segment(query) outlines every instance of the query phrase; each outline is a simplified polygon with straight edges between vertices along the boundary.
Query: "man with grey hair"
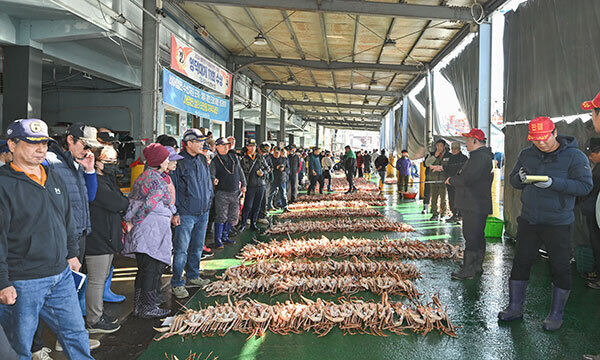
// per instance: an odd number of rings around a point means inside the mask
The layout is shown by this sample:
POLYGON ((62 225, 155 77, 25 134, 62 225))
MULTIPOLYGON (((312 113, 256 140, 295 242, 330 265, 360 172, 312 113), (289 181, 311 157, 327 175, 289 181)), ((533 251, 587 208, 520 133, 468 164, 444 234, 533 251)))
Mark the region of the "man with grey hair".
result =
MULTIPOLYGON (((451 144, 451 149, 449 157, 448 163, 442 167, 447 176, 450 177, 457 175, 458 173, 467 161, 468 157, 463 154, 461 150, 461 143, 456 141, 451 144)), ((449 218, 445 221, 450 222, 458 222, 461 218, 459 210, 456 208, 455 199, 455 188, 447 184, 447 190, 449 205, 450 209, 452 213, 452 217, 449 218)))

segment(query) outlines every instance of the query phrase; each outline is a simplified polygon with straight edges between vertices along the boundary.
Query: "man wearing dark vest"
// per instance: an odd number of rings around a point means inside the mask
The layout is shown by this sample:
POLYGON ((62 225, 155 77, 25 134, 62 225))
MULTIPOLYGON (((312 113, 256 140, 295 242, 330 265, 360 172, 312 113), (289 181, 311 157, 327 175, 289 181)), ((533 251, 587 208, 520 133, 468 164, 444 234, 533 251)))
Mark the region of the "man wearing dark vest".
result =
POLYGON ((245 230, 246 221, 250 218, 251 230, 258 230, 256 224, 265 194, 266 183, 265 178, 269 169, 264 157, 256 152, 256 143, 254 139, 249 139, 246 145, 247 152, 242 158, 240 162, 247 182, 247 191, 245 197, 243 206, 241 223, 239 227, 240 231, 245 230))
POLYGON ((290 171, 289 180, 290 187, 288 192, 290 201, 292 203, 296 201, 297 194, 298 190, 298 175, 300 171, 300 166, 301 166, 299 154, 296 151, 296 146, 292 144, 288 146, 289 152, 288 159, 290 171))
POLYGON ((214 201, 215 209, 215 244, 217 248, 223 248, 223 243, 228 244, 236 243, 229 238, 229 234, 232 228, 237 222, 239 216, 240 194, 245 194, 246 190, 246 180, 239 161, 236 155, 229 152, 229 141, 223 137, 216 140, 216 148, 217 152, 210 165, 211 178, 215 189, 215 197, 214 201))

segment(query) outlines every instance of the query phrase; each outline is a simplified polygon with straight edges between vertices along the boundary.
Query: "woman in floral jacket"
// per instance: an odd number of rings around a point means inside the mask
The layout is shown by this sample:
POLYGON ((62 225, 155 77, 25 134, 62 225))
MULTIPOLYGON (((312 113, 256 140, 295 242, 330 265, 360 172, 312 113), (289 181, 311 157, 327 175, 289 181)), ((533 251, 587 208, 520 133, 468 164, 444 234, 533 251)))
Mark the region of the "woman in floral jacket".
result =
POLYGON ((130 230, 125 238, 124 253, 135 255, 138 267, 138 271, 135 281, 134 306, 134 315, 145 318, 159 318, 170 314, 169 310, 159 308, 159 296, 163 271, 167 265, 171 264, 172 238, 170 225, 172 216, 176 211, 173 200, 163 173, 167 170, 169 163, 169 151, 162 145, 154 143, 147 146, 143 151, 146 162, 146 169, 137 179, 129 196, 130 204, 125 219, 130 230))

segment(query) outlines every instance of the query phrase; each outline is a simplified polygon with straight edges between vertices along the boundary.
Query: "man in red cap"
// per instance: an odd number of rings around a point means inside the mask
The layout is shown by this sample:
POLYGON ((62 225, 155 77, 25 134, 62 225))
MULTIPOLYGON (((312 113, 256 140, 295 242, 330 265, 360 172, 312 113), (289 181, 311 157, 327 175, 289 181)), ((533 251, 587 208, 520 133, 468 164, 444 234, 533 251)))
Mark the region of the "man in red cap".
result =
POLYGON ((462 215, 463 221, 462 225, 465 242, 465 249, 463 259, 463 264, 460 270, 451 274, 452 278, 460 280, 472 278, 483 272, 482 266, 484 258, 486 245, 484 231, 487 217, 492 211, 491 188, 493 177, 492 171, 493 165, 493 154, 490 148, 486 146, 486 136, 480 129, 473 129, 469 132, 461 135, 466 138, 466 146, 470 156, 466 163, 458 173, 446 180, 446 184, 452 186, 455 191, 455 205, 462 215))
POLYGON ((586 111, 591 111, 592 115, 593 124, 596 132, 600 132, 600 91, 593 100, 583 102, 581 106, 582 109, 586 111))
POLYGON ((562 325, 563 311, 569 296, 571 287, 571 244, 574 216, 573 211, 576 197, 587 195, 593 188, 591 169, 586 155, 579 148, 575 138, 568 136, 558 136, 553 121, 547 117, 537 117, 530 122, 528 140, 534 144, 521 152, 509 177, 511 185, 516 189, 522 190, 521 196, 522 208, 518 221, 516 240, 516 249, 509 284, 509 306, 498 314, 499 320, 510 321, 523 318, 523 305, 531 268, 537 256, 540 245, 544 243, 549 256, 552 276, 552 299, 550 313, 543 323, 543 328, 548 331, 558 330, 562 325))

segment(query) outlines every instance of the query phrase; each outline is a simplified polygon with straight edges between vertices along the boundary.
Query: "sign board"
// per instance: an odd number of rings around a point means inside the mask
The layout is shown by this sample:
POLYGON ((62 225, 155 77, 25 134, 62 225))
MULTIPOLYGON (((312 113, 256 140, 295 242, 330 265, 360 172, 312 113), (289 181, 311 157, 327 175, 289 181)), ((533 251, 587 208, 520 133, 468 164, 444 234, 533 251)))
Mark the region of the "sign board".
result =
POLYGON ((163 67, 163 102, 188 113, 208 119, 226 122, 229 120, 229 111, 230 101, 213 95, 201 90, 180 78, 163 67))
POLYGON ((232 74, 200 54, 191 47, 171 35, 171 58, 170 65, 171 69, 209 88, 227 96, 231 95, 232 74))

